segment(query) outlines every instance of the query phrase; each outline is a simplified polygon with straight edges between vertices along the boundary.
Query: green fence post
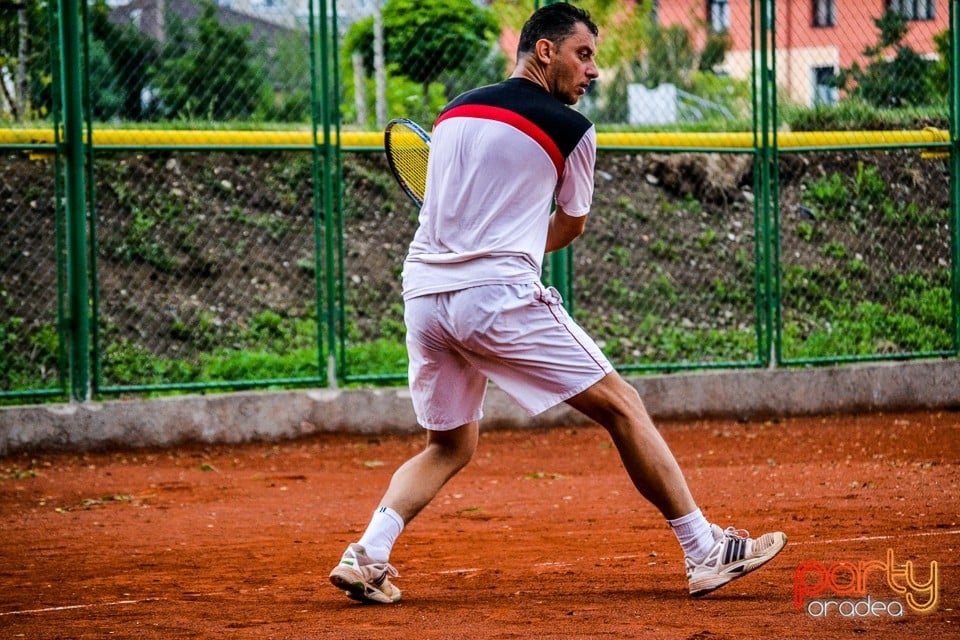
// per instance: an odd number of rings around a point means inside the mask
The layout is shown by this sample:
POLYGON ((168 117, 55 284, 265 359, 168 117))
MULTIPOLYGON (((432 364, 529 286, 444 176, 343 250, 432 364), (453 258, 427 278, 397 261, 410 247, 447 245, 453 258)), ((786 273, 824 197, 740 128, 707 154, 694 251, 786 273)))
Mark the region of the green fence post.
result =
MULTIPOLYGON (((764 290, 762 315, 758 321, 762 318, 764 339, 760 346, 761 363, 773 367, 778 364, 781 356, 779 311, 778 278, 774 268, 777 263, 779 238, 774 210, 772 206, 773 192, 771 188, 772 175, 771 170, 774 154, 771 148, 771 85, 770 70, 771 40, 774 44, 773 16, 769 14, 770 4, 764 0, 753 0, 759 3, 759 31, 761 35, 759 45, 760 87, 760 151, 758 157, 760 163, 761 189, 759 196, 763 234, 762 286, 764 290)), ((775 89, 775 76, 773 80, 775 89)))
POLYGON ((335 234, 337 230, 335 211, 334 188, 334 167, 332 129, 332 101, 337 99, 332 90, 330 80, 331 69, 330 58, 330 42, 335 31, 330 28, 327 0, 320 0, 319 63, 321 80, 319 92, 323 133, 322 193, 324 231, 324 271, 326 275, 326 306, 324 315, 327 325, 327 385, 335 389, 338 385, 336 349, 339 328, 337 323, 336 250, 335 234))
MULTIPOLYGON (((97 206, 95 189, 96 183, 94 156, 93 135, 94 124, 89 64, 83 71, 82 82, 84 110, 83 116, 87 124, 87 133, 84 143, 86 169, 84 174, 86 182, 85 186, 86 206, 90 212, 88 228, 89 242, 88 248, 90 257, 88 265, 88 276, 91 316, 89 335, 90 370, 90 383, 91 395, 98 395, 101 379, 101 368, 102 356, 101 352, 99 312, 100 308, 100 280, 98 272, 98 255, 97 206)), ((90 60, 90 45, 91 31, 87 2, 82 3, 83 59, 90 60)))
POLYGON ((332 370, 331 374, 342 377, 347 373, 346 350, 346 305, 344 223, 344 187, 342 123, 342 116, 339 97, 341 93, 339 34, 339 18, 336 1, 330 4, 331 13, 330 62, 332 73, 329 93, 332 97, 331 102, 331 114, 336 142, 334 149, 335 162, 333 167, 334 177, 333 203, 335 216, 336 240, 336 268, 338 292, 336 314, 337 337, 331 343, 337 346, 339 357, 334 361, 339 363, 339 369, 332 370))
POLYGON ((757 357, 760 365, 770 365, 776 361, 776 345, 773 337, 775 308, 773 290, 774 283, 772 253, 774 244, 770 213, 770 178, 768 137, 769 121, 768 78, 767 73, 768 39, 765 3, 758 6, 757 0, 751 0, 750 7, 751 33, 751 78, 752 121, 754 170, 753 175, 753 219, 755 235, 754 245, 755 331, 757 342, 757 357))
POLYGON ((572 261, 571 247, 567 247, 550 253, 549 260, 549 276, 550 284, 559 291, 568 312, 572 312, 573 304, 570 282, 569 271, 569 266, 572 261))
POLYGON ((87 234, 84 170, 84 149, 82 107, 79 5, 77 0, 63 0, 60 8, 59 33, 61 56, 61 73, 64 89, 63 94, 64 132, 61 149, 64 159, 66 190, 68 273, 68 328, 71 399, 80 402, 90 400, 90 362, 89 343, 90 323, 87 234))
MULTIPOLYGON (((69 343, 67 299, 67 266, 65 262, 67 235, 65 215, 64 217, 62 186, 60 178, 62 174, 62 159, 57 151, 53 154, 54 172, 54 202, 56 237, 55 242, 56 250, 57 310, 58 361, 58 384, 61 393, 69 394, 69 343)), ((48 35, 50 40, 49 65, 52 74, 51 85, 51 92, 53 139, 55 148, 59 150, 62 130, 60 107, 62 107, 61 82, 59 66, 60 53, 57 48, 60 41, 53 35, 58 33, 59 9, 55 2, 50 2, 47 9, 48 35)))
POLYGON ((337 328, 334 319, 335 280, 332 265, 333 237, 334 228, 330 216, 330 198, 331 188, 329 148, 330 144, 329 93, 327 83, 328 64, 326 59, 328 33, 326 0, 308 2, 309 22, 309 39, 312 151, 312 188, 314 215, 315 306, 317 318, 317 344, 318 369, 325 370, 327 387, 336 388, 338 383, 336 357, 337 328), (323 137, 321 142, 318 126, 323 130, 323 137))

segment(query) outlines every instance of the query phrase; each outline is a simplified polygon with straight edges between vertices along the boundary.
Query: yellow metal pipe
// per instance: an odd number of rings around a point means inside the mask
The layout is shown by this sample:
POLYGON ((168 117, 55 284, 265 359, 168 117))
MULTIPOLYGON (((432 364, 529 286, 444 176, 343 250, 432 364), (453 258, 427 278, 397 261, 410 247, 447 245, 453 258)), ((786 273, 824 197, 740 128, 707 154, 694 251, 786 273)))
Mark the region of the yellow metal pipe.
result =
MULTIPOLYGON (((313 139, 312 131, 274 131, 94 129, 92 143, 96 146, 161 146, 178 147, 201 146, 254 146, 259 147, 282 146, 311 146, 313 139)), ((779 149, 854 146, 887 146, 950 143, 949 130, 927 128, 922 130, 879 131, 837 131, 781 132, 776 135, 779 149)), ((650 132, 610 133, 597 134, 598 145, 603 148, 633 147, 673 149, 746 149, 755 147, 755 135, 749 132, 650 132)), ((0 129, 0 144, 51 144, 55 141, 53 129, 0 129)), ((379 132, 341 132, 343 149, 380 147, 383 143, 383 134, 379 132)))
MULTIPOLYGON (((863 146, 885 146, 950 142, 949 131, 931 128, 920 130, 880 131, 827 131, 777 132, 777 144, 780 149, 816 147, 863 146)), ((602 147, 635 147, 680 148, 752 148, 755 144, 755 135, 750 132, 691 133, 687 132, 666 132, 662 133, 597 133, 598 145, 602 147)))
MULTIPOLYGON (((247 131, 225 130, 160 130, 94 129, 92 141, 95 146, 221 146, 310 146, 313 141, 312 131, 247 131)), ((0 144, 54 144, 54 131, 50 129, 0 129, 0 144)), ((379 132, 345 132, 341 135, 344 147, 374 147, 383 145, 383 134, 379 132)), ((318 139, 322 142, 323 137, 320 133, 318 139)))

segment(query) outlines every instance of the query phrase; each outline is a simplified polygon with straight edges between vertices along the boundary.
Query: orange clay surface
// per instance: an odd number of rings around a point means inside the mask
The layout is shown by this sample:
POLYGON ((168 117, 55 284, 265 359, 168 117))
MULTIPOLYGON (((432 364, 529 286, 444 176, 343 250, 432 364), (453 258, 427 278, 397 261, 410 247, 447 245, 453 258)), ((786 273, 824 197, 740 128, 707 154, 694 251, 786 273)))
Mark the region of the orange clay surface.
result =
POLYGON ((680 546, 660 515, 633 490, 605 431, 596 427, 483 432, 476 458, 404 532, 392 553, 404 599, 394 606, 359 606, 326 581, 346 543, 358 539, 394 469, 422 446, 423 436, 321 435, 294 442, 76 454, 53 453, 0 457, 0 638, 361 638, 419 640, 429 638, 957 638, 960 626, 960 412, 803 418, 751 422, 717 421, 660 424, 709 520, 759 533, 780 529, 789 535, 788 547, 766 567, 704 598, 688 599, 680 546))

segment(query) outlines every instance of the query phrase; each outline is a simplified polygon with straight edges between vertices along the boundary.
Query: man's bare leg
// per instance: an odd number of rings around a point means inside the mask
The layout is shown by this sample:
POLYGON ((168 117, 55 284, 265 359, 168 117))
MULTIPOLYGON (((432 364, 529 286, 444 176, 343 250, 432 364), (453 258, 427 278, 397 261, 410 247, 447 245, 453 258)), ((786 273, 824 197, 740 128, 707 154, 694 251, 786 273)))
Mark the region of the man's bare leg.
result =
POLYGON ((359 542, 348 546, 340 562, 330 574, 331 582, 353 599, 363 602, 389 604, 400 600, 402 592, 389 581, 398 574, 388 560, 394 543, 406 524, 416 516, 436 495, 446 483, 451 478, 469 462, 475 451, 478 439, 479 427, 477 422, 471 422, 449 431, 428 431, 426 448, 400 466, 394 474, 378 508, 359 542))
POLYGON ((611 436, 627 472, 638 491, 668 519, 676 519, 695 511, 697 507, 683 474, 673 454, 653 423, 637 391, 617 373, 611 373, 590 388, 566 402, 607 429, 611 436))
POLYGON ((445 484, 470 461, 476 449, 479 431, 478 422, 474 421, 449 431, 428 431, 427 444, 424 450, 401 465, 394 474, 380 504, 392 508, 408 523, 431 501, 445 484))
POLYGON ((589 389, 568 400, 569 404, 606 428, 611 435, 626 470, 639 492, 662 512, 676 535, 684 551, 689 593, 695 597, 703 596, 758 568, 776 556, 786 543, 786 536, 781 532, 767 533, 754 540, 744 532, 730 528, 725 530, 708 522, 696 505, 679 465, 666 443, 653 424, 636 390, 617 373, 611 373, 589 389))

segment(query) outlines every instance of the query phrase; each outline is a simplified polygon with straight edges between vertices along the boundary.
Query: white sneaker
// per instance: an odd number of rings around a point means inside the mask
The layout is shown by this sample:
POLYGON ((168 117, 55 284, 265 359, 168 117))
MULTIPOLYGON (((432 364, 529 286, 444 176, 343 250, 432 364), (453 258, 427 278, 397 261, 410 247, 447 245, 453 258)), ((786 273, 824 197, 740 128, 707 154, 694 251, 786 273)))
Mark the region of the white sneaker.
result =
POLYGON ((785 534, 781 532, 767 533, 756 539, 750 538, 748 532, 730 527, 725 530, 714 524, 711 527, 716 542, 708 554, 702 560, 694 560, 689 557, 685 557, 686 570, 689 584, 689 592, 692 597, 699 597, 718 589, 734 579, 741 577, 760 567, 778 554, 785 546, 787 539, 785 534))
POLYGON ((354 543, 349 545, 338 564, 331 572, 329 578, 332 584, 345 591, 349 597, 360 602, 388 604, 398 602, 401 597, 401 591, 392 585, 389 579, 399 575, 396 569, 388 563, 375 561, 368 556, 363 546, 354 543))

